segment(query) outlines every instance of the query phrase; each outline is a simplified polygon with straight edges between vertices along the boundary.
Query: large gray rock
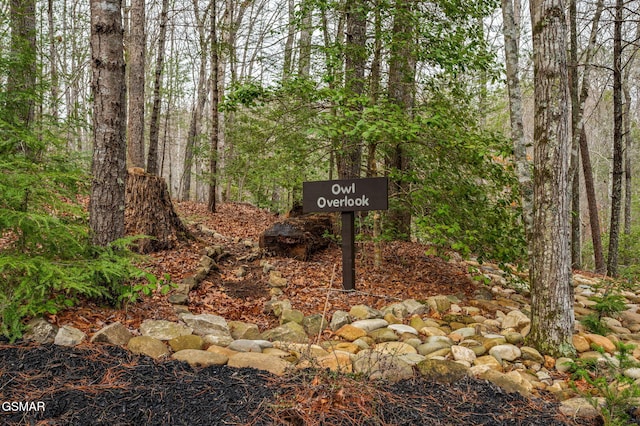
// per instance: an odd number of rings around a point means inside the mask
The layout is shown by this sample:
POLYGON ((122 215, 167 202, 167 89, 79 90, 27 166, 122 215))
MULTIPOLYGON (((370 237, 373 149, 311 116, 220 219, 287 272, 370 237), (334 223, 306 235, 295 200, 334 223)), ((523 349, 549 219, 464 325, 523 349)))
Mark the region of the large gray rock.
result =
POLYGON ((310 336, 316 336, 323 330, 327 328, 328 324, 326 320, 323 315, 319 314, 309 315, 303 318, 302 325, 305 330, 306 334, 310 336))
POLYGON ((335 331, 346 325, 351 323, 351 318, 349 313, 341 310, 336 310, 333 315, 330 324, 331 331, 335 331))
POLYGON ((75 346, 79 344, 84 340, 86 336, 83 332, 76 328, 66 325, 59 329, 54 340, 54 344, 62 346, 75 346))
POLYGON ((104 327, 100 330, 94 334, 90 341, 92 342, 107 343, 121 346, 126 345, 133 336, 131 332, 119 322, 116 322, 104 327))
POLYGON ((260 338, 260 332, 258 326, 255 324, 248 323, 237 321, 229 321, 228 324, 231 336, 236 340, 241 339, 248 339, 252 340, 260 338))
POLYGON ((225 319, 220 316, 209 314, 200 314, 196 315, 192 314, 185 314, 180 317, 187 325, 193 329, 193 333, 202 336, 214 334, 218 334, 218 332, 225 332, 229 335, 229 328, 225 319))
POLYGON ((293 322, 289 322, 273 329, 267 330, 261 334, 262 339, 272 341, 281 341, 297 343, 307 343, 309 339, 303 327, 299 324, 293 322))
POLYGON ((38 317, 29 321, 26 327, 26 331, 23 336, 24 340, 37 342, 42 344, 53 343, 58 331, 58 327, 46 321, 44 318, 38 317))
POLYGON ((401 302, 407 309, 407 315, 411 316, 412 315, 421 315, 427 312, 429 308, 428 306, 417 301, 413 299, 408 299, 401 302))
POLYGON ((145 355, 157 359, 163 358, 168 356, 170 352, 166 345, 161 340, 148 336, 136 336, 128 341, 127 347, 132 353, 145 355))
POLYGON ((370 332, 377 329, 383 328, 388 326, 390 324, 386 320, 378 318, 368 319, 358 320, 351 323, 351 326, 359 328, 367 332, 370 332))
POLYGON ((193 329, 183 324, 164 320, 144 320, 140 326, 140 333, 144 336, 152 337, 159 340, 170 340, 179 336, 192 334, 193 329))

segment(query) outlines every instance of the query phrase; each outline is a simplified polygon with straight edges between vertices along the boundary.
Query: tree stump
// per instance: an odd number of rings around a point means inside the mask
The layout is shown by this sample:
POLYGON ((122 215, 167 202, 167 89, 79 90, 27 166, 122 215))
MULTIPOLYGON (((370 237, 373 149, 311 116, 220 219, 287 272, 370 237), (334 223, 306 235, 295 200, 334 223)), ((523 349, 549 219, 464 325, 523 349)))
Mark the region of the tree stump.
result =
POLYGON ((307 260, 312 253, 325 248, 329 245, 331 241, 328 236, 334 234, 334 222, 332 214, 312 214, 302 216, 290 217, 282 221, 276 223, 266 230, 260 235, 259 242, 260 247, 266 251, 280 256, 289 257, 300 260, 307 260))
POLYGON ((183 241, 193 238, 174 210, 164 178, 145 173, 142 168, 131 168, 128 172, 128 178, 126 188, 125 228, 127 235, 144 235, 152 238, 142 238, 136 242, 135 250, 141 253, 147 253, 174 248, 178 241, 183 241))

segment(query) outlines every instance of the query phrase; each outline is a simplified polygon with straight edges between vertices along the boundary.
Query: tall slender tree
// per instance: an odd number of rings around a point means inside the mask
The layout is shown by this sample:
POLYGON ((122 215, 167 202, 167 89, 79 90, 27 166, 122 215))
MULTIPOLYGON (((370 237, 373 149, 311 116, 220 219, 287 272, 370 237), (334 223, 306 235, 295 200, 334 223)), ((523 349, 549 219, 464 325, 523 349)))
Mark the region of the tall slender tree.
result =
POLYGON ((168 20, 168 14, 169 0, 162 0, 162 9, 160 15, 160 30, 158 40, 154 79, 153 100, 149 129, 149 146, 147 162, 147 172, 153 174, 159 174, 158 165, 158 156, 159 134, 160 123, 159 120, 161 105, 161 94, 163 79, 165 52, 166 33, 168 20))
POLYGON ((123 32, 120 0, 90 0, 91 18, 91 42, 92 90, 94 101, 93 124, 94 140, 92 170, 92 187, 89 208, 89 218, 93 244, 104 245, 124 236, 125 187, 127 175, 126 171, 125 114, 125 64, 123 54, 123 32))
POLYGON ((609 246, 607 262, 607 275, 614 277, 618 274, 618 258, 620 230, 620 222, 622 199, 623 157, 623 139, 622 76, 622 32, 624 0, 616 0, 614 25, 613 72, 613 112, 614 116, 613 135, 613 154, 611 196, 611 207, 609 237, 609 246))
POLYGON ((146 52, 145 11, 145 0, 132 0, 129 12, 130 13, 128 37, 128 109, 127 140, 128 161, 131 166, 145 168, 145 143, 144 139, 145 107, 145 68, 146 52))
POLYGON ((217 13, 216 0, 211 0, 211 6, 210 41, 211 45, 210 49, 211 61, 211 116, 209 174, 208 209, 212 212, 216 212, 217 182, 217 163, 218 147, 219 101, 218 78, 218 70, 219 66, 218 53, 219 45, 218 47, 217 27, 216 23, 217 19, 217 13))
POLYGON ((570 180, 571 130, 570 101, 567 68, 565 3, 561 0, 531 0, 530 7, 533 33, 534 71, 534 170, 533 225, 531 245, 530 277, 531 289, 531 331, 528 337, 530 343, 543 353, 555 356, 574 354, 572 339, 574 321, 573 312, 573 291, 571 283, 569 210, 570 206, 570 180))

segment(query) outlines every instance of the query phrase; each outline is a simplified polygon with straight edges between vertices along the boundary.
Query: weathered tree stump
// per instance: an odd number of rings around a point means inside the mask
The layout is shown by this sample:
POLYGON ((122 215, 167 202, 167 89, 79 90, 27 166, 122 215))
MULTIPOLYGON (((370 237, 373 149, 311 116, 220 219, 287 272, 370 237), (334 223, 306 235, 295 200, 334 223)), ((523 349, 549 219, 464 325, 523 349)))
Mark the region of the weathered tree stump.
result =
POLYGON ((193 238, 176 213, 173 207, 166 183, 163 178, 146 173, 140 168, 131 168, 129 170, 126 188, 125 229, 127 235, 145 235, 151 237, 138 240, 135 249, 141 253, 146 253, 174 248, 178 241, 182 241, 193 238))
POLYGON ((307 260, 312 253, 325 248, 329 245, 331 241, 328 236, 334 234, 334 223, 333 216, 329 214, 311 214, 301 216, 291 217, 276 223, 266 230, 260 235, 259 242, 260 247, 266 251, 281 256, 294 258, 300 260, 307 260))

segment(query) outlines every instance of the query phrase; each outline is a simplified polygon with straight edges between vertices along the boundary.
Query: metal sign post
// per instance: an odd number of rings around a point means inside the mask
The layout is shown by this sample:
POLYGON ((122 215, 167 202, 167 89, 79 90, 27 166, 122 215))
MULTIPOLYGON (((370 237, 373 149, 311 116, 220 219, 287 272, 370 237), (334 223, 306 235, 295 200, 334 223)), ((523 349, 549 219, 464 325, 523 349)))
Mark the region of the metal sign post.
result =
POLYGON ((341 211, 342 234, 343 289, 348 290, 355 290, 355 211, 382 210, 388 209, 388 179, 383 177, 379 178, 371 178, 325 181, 303 182, 303 212, 332 212, 341 211))

